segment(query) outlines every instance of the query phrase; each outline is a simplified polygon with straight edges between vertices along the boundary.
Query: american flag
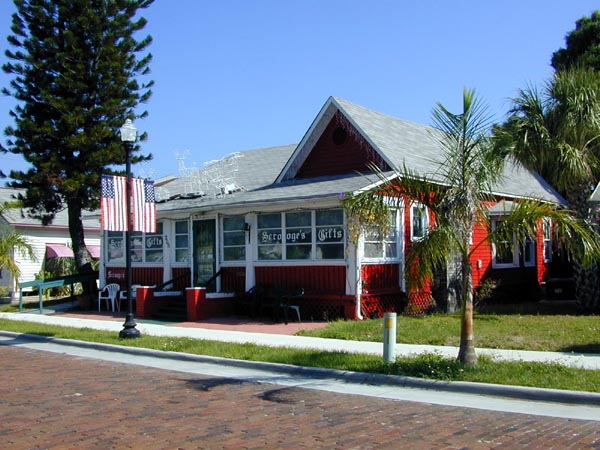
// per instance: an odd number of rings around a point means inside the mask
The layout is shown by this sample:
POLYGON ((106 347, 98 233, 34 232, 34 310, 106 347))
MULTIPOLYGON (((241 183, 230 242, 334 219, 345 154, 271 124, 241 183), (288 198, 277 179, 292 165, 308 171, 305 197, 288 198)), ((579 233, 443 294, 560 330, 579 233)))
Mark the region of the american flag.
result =
POLYGON ((101 225, 103 230, 116 231, 126 231, 127 227, 126 201, 126 177, 120 176, 102 175, 101 184, 101 225))
MULTIPOLYGON (((126 198, 127 178, 122 176, 102 175, 101 184, 101 224, 103 230, 114 231, 127 231, 128 224, 127 219, 127 209, 126 198)), ((132 226, 132 230, 152 233, 156 233, 156 210, 154 186, 153 181, 136 178, 132 178, 131 192, 132 198, 131 204, 132 226)))
POLYGON ((148 233, 156 233, 156 210, 154 186, 154 181, 135 178, 132 181, 132 203, 133 231, 140 231, 148 233))

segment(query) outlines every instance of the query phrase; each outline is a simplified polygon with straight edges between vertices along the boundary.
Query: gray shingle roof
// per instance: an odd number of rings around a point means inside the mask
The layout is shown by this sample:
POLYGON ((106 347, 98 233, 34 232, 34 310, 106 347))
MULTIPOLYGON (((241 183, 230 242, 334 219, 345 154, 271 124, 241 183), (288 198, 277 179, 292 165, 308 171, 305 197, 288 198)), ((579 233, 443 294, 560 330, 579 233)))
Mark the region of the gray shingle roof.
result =
MULTIPOLYGON (((438 141, 439 132, 431 127, 416 124, 390 116, 376 112, 341 99, 332 99, 341 107, 365 136, 386 158, 396 170, 400 170, 404 165, 420 174, 435 179, 435 172, 444 159, 444 151, 438 141)), ((494 189, 495 194, 521 198, 534 198, 562 204, 566 203, 557 191, 538 175, 518 164, 508 160, 505 165, 503 178, 494 189)))
MULTIPOLYGON (((317 141, 318 136, 309 135, 324 127, 318 127, 313 124, 299 145, 290 145, 250 151, 240 153, 239 168, 235 178, 237 183, 243 190, 230 195, 209 195, 197 198, 173 198, 185 192, 185 183, 190 181, 183 176, 164 185, 172 199, 158 206, 159 214, 182 210, 224 209, 230 207, 275 202, 285 202, 336 197, 345 192, 355 191, 370 185, 375 179, 354 174, 298 180, 286 178, 286 171, 298 169, 289 160, 298 156, 302 147, 317 141), (287 180, 275 183, 276 179, 287 180)), ((439 164, 444 158, 443 150, 435 136, 438 132, 430 127, 413 123, 374 111, 341 99, 330 97, 315 120, 329 121, 332 115, 323 113, 336 107, 394 169, 399 170, 405 165, 420 174, 433 177, 439 164)), ((509 197, 523 197, 538 198, 555 203, 564 203, 564 199, 543 179, 530 171, 514 163, 507 163, 504 178, 497 186, 494 193, 509 197)))
MULTIPOLYGON (((25 210, 19 209, 8 209, 3 212, 2 216, 9 224, 13 225, 38 227, 43 226, 39 220, 32 218, 27 215, 25 210)), ((24 190, 4 187, 0 187, 0 204, 14 201, 14 197, 20 193, 24 193, 24 190)), ((99 212, 85 212, 83 222, 85 228, 100 228, 99 217, 99 212)), ((53 222, 48 226, 55 227, 68 228, 68 214, 66 209, 57 213, 53 222)))

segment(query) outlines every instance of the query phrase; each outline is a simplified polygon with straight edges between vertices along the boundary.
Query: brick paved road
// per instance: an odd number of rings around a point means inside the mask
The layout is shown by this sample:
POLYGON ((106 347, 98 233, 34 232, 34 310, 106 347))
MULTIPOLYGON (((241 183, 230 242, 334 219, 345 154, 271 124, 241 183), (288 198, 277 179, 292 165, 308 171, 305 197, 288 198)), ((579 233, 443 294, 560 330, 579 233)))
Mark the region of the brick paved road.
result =
POLYGON ((600 448, 600 427, 598 422, 552 418, 439 406, 245 382, 87 359, 8 346, 0 346, 0 447, 4 449, 107 449, 114 448, 165 449, 228 448, 232 449, 279 448, 383 449, 390 448, 431 449, 600 448))

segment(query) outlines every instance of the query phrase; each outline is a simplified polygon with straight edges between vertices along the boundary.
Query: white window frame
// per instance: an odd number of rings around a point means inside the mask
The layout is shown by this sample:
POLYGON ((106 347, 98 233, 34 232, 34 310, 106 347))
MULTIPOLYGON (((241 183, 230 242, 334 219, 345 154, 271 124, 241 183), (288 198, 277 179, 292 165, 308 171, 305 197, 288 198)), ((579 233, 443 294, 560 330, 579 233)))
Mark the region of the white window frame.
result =
POLYGON ((402 262, 402 242, 403 238, 402 233, 402 208, 392 208, 390 212, 395 216, 395 224, 394 228, 395 240, 389 240, 387 235, 383 239, 375 240, 376 239, 369 240, 366 234, 366 232, 362 241, 362 249, 363 261, 369 263, 398 262, 402 262), (382 252, 380 256, 374 257, 366 256, 366 245, 370 243, 382 243, 382 252), (386 254, 386 244, 392 244, 392 243, 396 245, 396 255, 391 257, 386 254))
MULTIPOLYGON (((508 263, 500 263, 496 261, 497 255, 497 251, 495 243, 492 244, 492 268, 496 269, 515 268, 519 268, 519 251, 516 240, 516 236, 513 232, 512 257, 512 262, 508 263)), ((500 215, 492 218, 492 230, 496 230, 496 222, 503 220, 500 215)))
POLYGON ((186 265, 191 264, 192 253, 191 250, 190 239, 191 235, 190 222, 187 218, 183 220, 174 220, 172 225, 173 241, 173 247, 172 260, 174 265, 186 265), (187 230, 186 232, 187 238, 187 243, 186 247, 177 247, 177 237, 185 235, 182 233, 177 233, 177 223, 182 223, 185 222, 187 230), (186 249, 188 253, 187 261, 177 261, 177 250, 183 250, 186 249))
POLYGON ((535 267, 536 263, 536 241, 534 237, 527 235, 523 244, 523 250, 522 248, 523 256, 523 263, 525 267, 535 267), (531 245, 532 251, 531 260, 528 259, 526 249, 527 245, 531 245))
POLYGON ((429 227, 429 211, 426 206, 419 202, 414 201, 410 203, 410 239, 413 243, 421 240, 427 235, 429 227), (423 222, 423 236, 415 236, 414 231, 414 209, 424 209, 424 214, 422 218, 423 222))
POLYGON ((228 216, 222 216, 220 225, 221 225, 220 231, 222 236, 220 245, 219 245, 221 256, 221 261, 225 264, 237 264, 245 262, 247 259, 247 246, 246 244, 247 240, 247 236, 249 229, 247 231, 246 226, 247 222, 244 214, 238 214, 240 215, 228 216), (225 246, 225 235, 228 233, 239 233, 243 231, 244 237, 244 244, 234 245, 225 246), (235 218, 241 218, 244 224, 241 229, 233 230, 225 230, 224 222, 229 218, 235 218), (243 248, 244 257, 240 259, 225 259, 225 248, 243 248))

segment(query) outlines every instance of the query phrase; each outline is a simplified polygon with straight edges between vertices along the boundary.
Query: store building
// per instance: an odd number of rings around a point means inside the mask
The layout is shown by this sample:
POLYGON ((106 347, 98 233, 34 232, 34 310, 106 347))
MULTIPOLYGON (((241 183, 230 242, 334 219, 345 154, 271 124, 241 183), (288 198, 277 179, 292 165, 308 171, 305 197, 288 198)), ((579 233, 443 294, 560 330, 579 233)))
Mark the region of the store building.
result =
MULTIPOLYGON (((303 321, 336 318, 359 319, 381 315, 384 311, 404 309, 407 301, 405 285, 405 249, 410 242, 424 236, 432 218, 422 205, 407 198, 395 212, 393 230, 387 237, 375 240, 363 235, 356 245, 348 237, 347 218, 341 204, 344 194, 369 188, 378 178, 365 176, 372 163, 386 174, 407 167, 425 175, 433 174, 444 153, 430 128, 388 116, 331 96, 326 102, 299 144, 236 153, 178 177, 156 181, 158 226, 157 234, 132 233, 133 284, 158 287, 180 292, 190 287, 205 286, 212 306, 206 314, 221 314, 231 310, 225 307, 255 286, 304 290, 301 307, 303 321)), ((473 260, 475 285, 488 276, 540 287, 550 262, 550 236, 541 231, 524 246, 497 256, 491 245, 483 245, 473 260)), ((538 198, 555 204, 564 201, 542 178, 519 166, 508 164, 503 181, 493 190, 499 202, 523 198, 538 198)), ((104 231, 101 263, 101 285, 112 282, 125 283, 124 233, 104 231)), ((435 296, 445 303, 452 295, 452 268, 447 268, 431 288, 435 296)), ((411 293, 410 302, 425 310, 431 292, 411 293)), ((506 203, 491 206, 491 215, 499 217, 506 209, 506 203)), ((485 236, 487 229, 477 229, 474 235, 474 243, 485 236)))

